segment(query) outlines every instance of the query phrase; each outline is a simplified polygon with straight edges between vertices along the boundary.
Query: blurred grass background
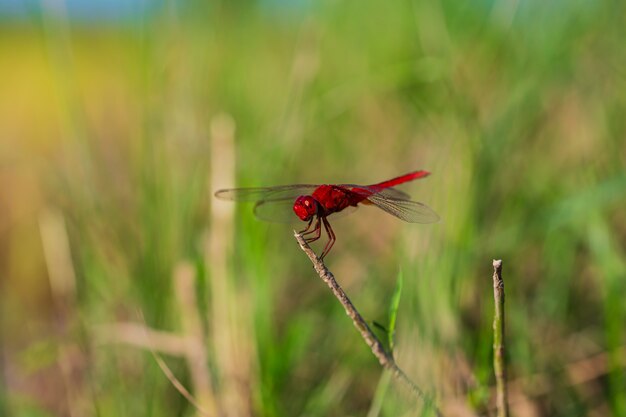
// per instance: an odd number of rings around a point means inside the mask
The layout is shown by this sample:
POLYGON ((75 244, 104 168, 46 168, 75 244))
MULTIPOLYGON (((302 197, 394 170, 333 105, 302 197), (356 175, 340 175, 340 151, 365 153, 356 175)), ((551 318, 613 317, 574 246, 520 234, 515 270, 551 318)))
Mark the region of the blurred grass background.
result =
POLYGON ((50 0, 20 3, 0 2, 0 257, 0 416, 184 416, 201 414, 172 387, 146 346, 152 346, 211 416, 392 416, 427 415, 402 387, 389 380, 296 245, 289 227, 256 222, 250 206, 218 202, 211 195, 218 188, 296 183, 373 183, 416 169, 428 169, 433 176, 402 188, 435 209, 444 220, 432 226, 407 225, 369 207, 333 223, 339 240, 326 262, 367 320, 385 323, 399 272, 405 277, 397 319, 395 352, 398 364, 452 416, 486 415, 493 411, 491 259, 504 259, 511 408, 515 416, 626 416, 626 171, 626 8, 622 2, 503 0, 460 3, 446 0, 383 2, 201 1, 115 4, 50 0))

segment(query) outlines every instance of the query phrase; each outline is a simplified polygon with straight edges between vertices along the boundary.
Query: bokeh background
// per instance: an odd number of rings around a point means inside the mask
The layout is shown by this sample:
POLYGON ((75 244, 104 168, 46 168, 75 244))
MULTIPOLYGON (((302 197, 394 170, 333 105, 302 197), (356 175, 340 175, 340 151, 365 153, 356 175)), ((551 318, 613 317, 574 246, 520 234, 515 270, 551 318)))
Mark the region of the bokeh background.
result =
POLYGON ((166 376, 168 368, 210 416, 409 416, 433 414, 384 372, 298 247, 289 226, 258 222, 249 205, 216 201, 211 194, 218 188, 296 183, 374 183, 418 168, 432 171, 432 176, 401 188, 440 213, 440 224, 411 226, 369 206, 332 223, 339 239, 326 262, 368 321, 386 324, 402 277, 394 353, 400 366, 451 416, 493 415, 492 318, 492 258, 504 259, 511 412, 516 416, 626 416, 626 6, 620 1, 449 0, 379 1, 173 1, 1 0, 0 13, 0 416, 202 416, 166 376))

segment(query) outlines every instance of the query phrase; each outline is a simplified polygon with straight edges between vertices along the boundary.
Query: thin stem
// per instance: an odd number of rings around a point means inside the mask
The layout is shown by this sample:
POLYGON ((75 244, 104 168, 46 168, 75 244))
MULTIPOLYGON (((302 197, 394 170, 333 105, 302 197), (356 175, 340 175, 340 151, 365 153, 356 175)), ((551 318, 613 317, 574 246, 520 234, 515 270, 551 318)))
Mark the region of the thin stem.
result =
POLYGON ((493 325, 494 335, 494 368, 496 380, 496 404, 498 417, 508 417, 507 385, 505 363, 505 352, 504 341, 505 333, 504 328, 505 320, 504 303, 505 299, 504 284, 502 277, 502 260, 493 260, 493 266, 494 270, 493 277, 493 282, 495 305, 495 312, 493 325))
POLYGON ((334 276, 327 268, 321 259, 318 258, 302 236, 298 233, 294 231, 294 235, 301 248, 309 258, 320 278, 325 282, 342 305, 355 326, 382 366, 393 374, 394 377, 406 384, 414 394, 432 408, 437 416, 442 415, 436 406, 432 401, 398 366, 390 353, 385 350, 382 343, 372 331, 336 280, 334 276))

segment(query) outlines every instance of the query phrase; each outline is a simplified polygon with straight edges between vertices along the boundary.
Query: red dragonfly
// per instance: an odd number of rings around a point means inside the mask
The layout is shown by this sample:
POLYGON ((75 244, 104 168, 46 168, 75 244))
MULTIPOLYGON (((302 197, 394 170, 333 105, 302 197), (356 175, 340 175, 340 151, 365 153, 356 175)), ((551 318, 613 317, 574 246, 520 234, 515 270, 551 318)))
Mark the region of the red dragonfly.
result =
POLYGON ((320 239, 323 224, 329 239, 319 259, 323 259, 329 252, 335 242, 336 238, 328 219, 330 215, 355 208, 360 204, 373 205, 402 220, 413 223, 433 223, 439 220, 438 215, 426 205, 411 200, 409 195, 392 187, 403 183, 428 176, 429 172, 420 170, 372 185, 336 184, 326 184, 320 185, 300 184, 254 188, 223 189, 216 192, 215 196, 221 199, 227 200, 256 202, 254 210, 256 216, 263 220, 274 222, 289 223, 299 219, 308 223, 306 228, 299 232, 305 237, 307 244, 320 239))

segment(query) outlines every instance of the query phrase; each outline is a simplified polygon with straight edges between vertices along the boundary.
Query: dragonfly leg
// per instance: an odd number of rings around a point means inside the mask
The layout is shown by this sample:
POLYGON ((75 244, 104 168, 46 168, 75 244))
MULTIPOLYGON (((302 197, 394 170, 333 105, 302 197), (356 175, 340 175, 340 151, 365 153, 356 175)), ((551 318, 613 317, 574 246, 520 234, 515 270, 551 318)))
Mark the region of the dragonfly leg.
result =
POLYGON ((306 228, 298 232, 301 235, 305 235, 312 232, 309 231, 309 230, 313 222, 314 218, 312 217, 310 221, 308 223, 306 228))
POLYGON ((324 227, 328 235, 329 239, 322 253, 319 257, 321 261, 330 251, 334 244, 336 240, 336 237, 334 232, 330 224, 325 217, 322 220, 324 224, 324 227))
POLYGON ((312 236, 304 239, 306 243, 310 243, 319 239, 321 235, 321 219, 318 217, 315 223, 315 228, 312 230, 305 233, 302 235, 315 234, 312 236))

